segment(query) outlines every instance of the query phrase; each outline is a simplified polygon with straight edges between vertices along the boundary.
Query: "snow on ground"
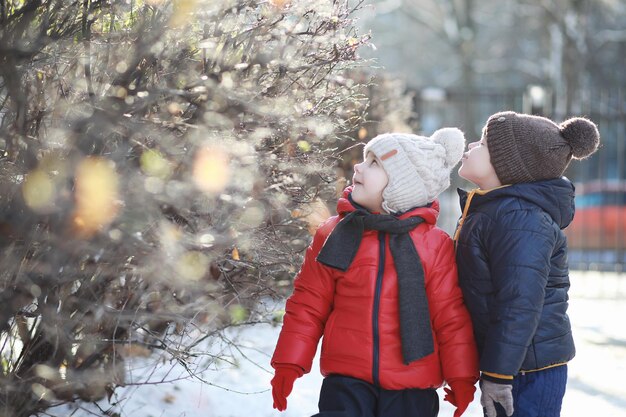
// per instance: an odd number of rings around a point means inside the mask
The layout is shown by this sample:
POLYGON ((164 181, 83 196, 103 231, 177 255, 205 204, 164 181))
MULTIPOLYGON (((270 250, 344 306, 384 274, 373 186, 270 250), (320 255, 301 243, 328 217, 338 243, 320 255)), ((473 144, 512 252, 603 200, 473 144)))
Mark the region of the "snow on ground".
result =
MULTIPOLYGON (((230 332, 228 336, 242 345, 241 352, 234 352, 230 362, 218 370, 212 369, 202 372, 202 378, 214 384, 213 386, 194 380, 187 379, 159 385, 132 386, 117 390, 115 398, 121 402, 112 409, 122 416, 145 417, 268 417, 272 416, 293 417, 311 416, 317 412, 317 399, 322 380, 316 358, 312 372, 297 380, 293 391, 288 400, 288 410, 282 413, 272 409, 272 400, 269 388, 272 375, 269 363, 280 329, 269 325, 258 325, 230 332)), ((626 300, 626 275, 589 272, 577 272, 572 274, 570 314, 577 346, 577 357, 569 364, 569 380, 562 413, 562 417, 596 416, 626 417, 626 388, 624 382, 626 371, 626 300)), ((166 375, 169 380, 186 375, 183 368, 166 362, 160 365, 151 380, 160 380, 166 375)), ((478 392, 464 417, 482 417, 478 392)), ((441 416, 452 416, 454 408, 443 400, 443 392, 440 388, 441 416)), ((74 416, 84 417, 92 415, 86 409, 75 411, 74 416)), ((145 372, 153 368, 147 364, 145 372)), ((222 343, 212 349, 221 349, 222 343)), ((108 408, 105 401, 100 407, 108 408)), ((134 370, 136 378, 140 371, 134 370)), ((63 410, 55 409, 57 414, 63 410)))

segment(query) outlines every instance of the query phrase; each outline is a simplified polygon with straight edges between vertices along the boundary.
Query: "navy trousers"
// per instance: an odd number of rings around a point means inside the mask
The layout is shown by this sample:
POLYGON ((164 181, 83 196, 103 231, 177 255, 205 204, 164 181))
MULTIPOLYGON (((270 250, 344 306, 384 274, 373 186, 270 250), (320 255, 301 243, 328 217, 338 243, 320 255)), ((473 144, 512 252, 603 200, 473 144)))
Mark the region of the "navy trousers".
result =
POLYGON ((439 410, 439 400, 435 389, 421 389, 387 390, 377 387, 363 380, 337 375, 331 375, 324 379, 321 389, 319 403, 319 413, 312 417, 436 417, 439 410))
MULTIPOLYGON (((513 381, 513 388, 514 412, 512 417, 560 417, 560 413, 563 399, 565 393, 567 380, 567 365, 564 365, 539 371, 516 375, 513 381)), ((506 417, 506 413, 500 404, 496 403, 497 417, 506 417)))

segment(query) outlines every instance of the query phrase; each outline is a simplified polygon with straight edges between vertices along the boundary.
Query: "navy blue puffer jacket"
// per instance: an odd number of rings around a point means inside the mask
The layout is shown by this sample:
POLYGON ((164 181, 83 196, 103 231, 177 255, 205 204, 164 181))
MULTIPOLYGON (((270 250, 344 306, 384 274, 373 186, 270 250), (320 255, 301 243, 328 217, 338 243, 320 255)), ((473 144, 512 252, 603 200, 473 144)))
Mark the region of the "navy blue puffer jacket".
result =
POLYGON ((521 371, 536 370, 567 362, 574 357, 575 351, 569 319, 567 315, 569 282, 566 239, 562 230, 572 221, 574 213, 574 185, 565 178, 517 184, 494 189, 487 192, 476 190, 469 193, 459 190, 463 212, 456 235, 459 279, 466 303, 471 315, 479 353, 481 371, 505 375, 516 375, 521 371))

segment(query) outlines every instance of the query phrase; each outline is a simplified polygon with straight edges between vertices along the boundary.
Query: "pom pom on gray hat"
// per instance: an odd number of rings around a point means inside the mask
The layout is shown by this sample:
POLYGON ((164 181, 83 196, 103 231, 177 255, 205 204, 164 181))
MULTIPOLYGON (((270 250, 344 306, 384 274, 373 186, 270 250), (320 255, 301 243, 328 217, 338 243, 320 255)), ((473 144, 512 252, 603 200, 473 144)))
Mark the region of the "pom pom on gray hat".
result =
POLYGON ((596 125, 588 119, 580 117, 575 117, 562 122, 559 126, 561 136, 565 139, 572 149, 572 156, 576 159, 583 159, 589 156, 595 152, 599 145, 600 137, 598 129, 596 125))

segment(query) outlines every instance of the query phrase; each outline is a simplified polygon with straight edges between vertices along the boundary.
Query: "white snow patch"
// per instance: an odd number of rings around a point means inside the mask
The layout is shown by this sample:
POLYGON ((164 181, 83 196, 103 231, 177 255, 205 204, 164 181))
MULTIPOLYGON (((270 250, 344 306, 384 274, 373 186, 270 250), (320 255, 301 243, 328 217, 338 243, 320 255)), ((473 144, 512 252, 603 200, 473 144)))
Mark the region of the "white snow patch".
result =
MULTIPOLYGON (((288 409, 283 413, 273 410, 270 383, 272 372, 269 362, 281 327, 263 324, 229 331, 227 336, 243 345, 240 352, 232 352, 232 364, 223 364, 218 371, 212 366, 200 373, 202 378, 214 384, 210 386, 192 378, 163 384, 127 387, 116 390, 116 397, 121 402, 112 409, 123 416, 144 417, 268 417, 272 416, 293 417, 311 416, 317 412, 318 395, 322 380, 316 356, 312 372, 297 380, 292 393, 288 399, 288 409)), ((563 404, 562 417, 596 416, 626 417, 626 389, 623 381, 626 373, 626 275, 604 273, 574 273, 572 275, 570 311, 577 348, 577 356, 569 365, 568 387, 563 404)), ((185 370, 179 365, 166 363, 160 365, 150 380, 174 379, 185 375, 185 370)), ((464 417, 482 417, 478 391, 475 399, 466 412, 464 417)), ((454 408, 443 400, 443 390, 438 390, 441 405, 440 416, 452 416, 454 408)), ((85 409, 72 414, 78 417, 91 416, 85 409)), ((112 407, 105 401, 99 405, 105 409, 112 407)), ((223 349, 223 345, 215 344, 210 349, 223 349)), ((150 370, 150 363, 146 363, 146 371, 150 370)))

